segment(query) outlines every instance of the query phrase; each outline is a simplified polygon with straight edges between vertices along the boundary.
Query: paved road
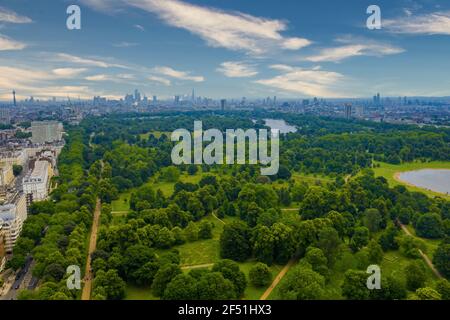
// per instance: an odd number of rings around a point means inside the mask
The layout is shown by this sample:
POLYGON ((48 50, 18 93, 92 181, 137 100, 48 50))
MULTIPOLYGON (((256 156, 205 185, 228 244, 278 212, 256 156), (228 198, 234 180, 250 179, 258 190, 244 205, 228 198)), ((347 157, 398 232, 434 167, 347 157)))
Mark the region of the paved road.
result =
POLYGON ((27 288, 28 284, 32 277, 31 272, 34 264, 33 260, 31 256, 29 256, 26 261, 25 265, 15 276, 12 281, 13 281, 12 285, 9 287, 9 291, 4 295, 0 299, 1 300, 16 300, 18 294, 20 290, 27 288))
POLYGON ((91 255, 96 249, 97 236, 99 224, 101 209, 101 204, 100 199, 97 199, 96 207, 94 213, 93 221, 90 239, 89 246, 88 255, 86 263, 86 267, 84 280, 84 284, 82 293, 81 300, 90 300, 91 295, 92 287, 93 274, 91 264, 91 255))
POLYGON ((215 264, 213 263, 206 263, 208 264, 193 265, 189 265, 181 266, 181 269, 185 270, 192 269, 208 268, 213 266, 215 264))

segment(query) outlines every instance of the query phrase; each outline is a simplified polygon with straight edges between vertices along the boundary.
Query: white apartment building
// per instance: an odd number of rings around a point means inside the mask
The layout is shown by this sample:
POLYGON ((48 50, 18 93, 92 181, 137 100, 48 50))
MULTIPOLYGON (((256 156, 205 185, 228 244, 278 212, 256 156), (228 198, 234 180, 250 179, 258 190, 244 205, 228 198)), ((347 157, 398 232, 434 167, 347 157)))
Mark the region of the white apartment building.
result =
POLYGON ((11 253, 16 242, 20 234, 24 222, 27 218, 27 208, 25 195, 22 193, 16 193, 13 197, 9 202, 5 204, 0 206, 0 225, 4 234, 4 251, 7 253, 11 253))
POLYGON ((62 136, 63 128, 62 123, 55 121, 37 121, 31 123, 31 130, 32 134, 31 141, 36 144, 41 144, 54 142, 62 140, 62 136))
POLYGON ((13 168, 11 165, 6 164, 4 165, 0 165, 0 187, 5 187, 9 185, 13 182, 14 179, 13 168))
POLYGON ((0 273, 4 270, 6 263, 6 251, 5 247, 6 237, 5 232, 3 229, 3 227, 1 223, 0 226, 0 273))
POLYGON ((34 168, 31 173, 27 174, 23 179, 23 183, 22 183, 24 195, 31 195, 33 201, 38 201, 46 199, 48 195, 48 191, 50 183, 50 177, 49 173, 51 169, 51 165, 46 161, 36 161, 34 168))

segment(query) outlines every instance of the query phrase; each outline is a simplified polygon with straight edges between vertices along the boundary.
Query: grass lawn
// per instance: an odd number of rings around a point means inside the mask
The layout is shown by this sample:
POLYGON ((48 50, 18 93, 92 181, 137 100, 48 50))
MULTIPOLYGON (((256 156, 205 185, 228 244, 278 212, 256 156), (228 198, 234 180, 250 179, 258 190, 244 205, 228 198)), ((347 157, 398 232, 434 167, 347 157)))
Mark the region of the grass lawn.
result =
POLYGON ((429 239, 417 236, 415 229, 410 225, 405 226, 413 236, 419 239, 424 243, 426 247, 425 252, 429 257, 431 260, 433 257, 433 255, 435 251, 439 245, 442 240, 443 239, 429 239))
POLYGON ((159 298, 153 295, 153 294, 150 288, 143 288, 127 284, 127 286, 125 292, 125 300, 159 300, 159 298))
MULTIPOLYGON (((258 262, 256 261, 249 261, 247 262, 239 263, 239 266, 241 270, 245 273, 248 283, 246 289, 244 293, 243 300, 259 300, 262 295, 266 290, 268 286, 264 287, 256 287, 250 284, 249 281, 249 272, 252 267, 258 262)), ((272 274, 272 281, 276 277, 283 267, 284 266, 277 265, 273 265, 269 267, 272 274)))
POLYGON ((311 185, 317 184, 318 183, 325 184, 333 182, 334 180, 333 178, 323 175, 311 174, 307 174, 295 172, 292 176, 295 182, 305 182, 311 185))
POLYGON ((213 235, 213 239, 199 240, 194 242, 190 242, 174 247, 175 249, 179 250, 180 254, 181 262, 181 266, 189 266, 213 263, 217 262, 220 258, 220 244, 219 242, 220 236, 223 230, 223 223, 218 220, 211 215, 206 217, 202 220, 210 221, 214 223, 213 235))
POLYGON ((428 162, 424 163, 420 162, 405 163, 400 165, 395 165, 379 162, 374 162, 381 167, 373 168, 376 176, 382 176, 386 178, 391 188, 397 185, 404 185, 408 190, 417 192, 421 192, 431 197, 439 196, 450 200, 450 196, 443 194, 431 191, 421 188, 405 184, 395 179, 395 174, 399 172, 412 171, 422 169, 450 169, 450 162, 438 161, 428 162))

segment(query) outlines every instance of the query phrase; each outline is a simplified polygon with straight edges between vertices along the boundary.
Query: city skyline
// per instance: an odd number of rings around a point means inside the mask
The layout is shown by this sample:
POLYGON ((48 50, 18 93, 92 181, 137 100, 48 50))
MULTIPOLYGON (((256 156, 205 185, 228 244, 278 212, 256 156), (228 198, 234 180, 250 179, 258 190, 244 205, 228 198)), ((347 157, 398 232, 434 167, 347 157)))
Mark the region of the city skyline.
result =
POLYGON ((50 1, 44 0, 37 4, 6 0, 0 7, 0 101, 11 101, 14 89, 18 100, 30 97, 60 100, 70 98, 92 99, 95 95, 117 100, 138 89, 143 96, 171 99, 176 95, 189 95, 194 87, 197 96, 207 96, 215 99, 244 97, 251 98, 273 96, 284 98, 370 98, 379 91, 384 96, 450 96, 450 81, 446 72, 450 67, 447 57, 450 50, 450 7, 436 1, 399 1, 394 4, 387 1, 379 1, 382 17, 382 30, 368 30, 366 25, 368 1, 349 1, 333 4, 317 1, 313 4, 300 4, 296 1, 284 1, 282 7, 269 1, 260 1, 258 7, 237 1, 113 0, 50 1), (82 30, 67 30, 66 25, 66 9, 71 3, 81 6, 82 30))

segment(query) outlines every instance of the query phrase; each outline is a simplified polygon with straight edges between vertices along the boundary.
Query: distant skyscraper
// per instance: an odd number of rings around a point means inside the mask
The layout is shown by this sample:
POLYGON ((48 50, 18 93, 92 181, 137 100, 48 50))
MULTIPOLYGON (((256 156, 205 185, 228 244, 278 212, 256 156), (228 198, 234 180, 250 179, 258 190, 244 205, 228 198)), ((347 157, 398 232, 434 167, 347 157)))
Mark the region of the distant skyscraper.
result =
POLYGON ((16 107, 16 93, 14 89, 12 93, 13 93, 13 106, 16 107))
POLYGON ((141 100, 141 95, 137 89, 135 89, 134 98, 135 102, 140 102, 141 100))
POLYGON ((195 102, 195 92, 193 88, 192 90, 191 101, 194 102, 195 102))
POLYGON ((350 104, 345 104, 345 117, 348 119, 350 119, 352 115, 352 105, 350 104))
POLYGON ((226 103, 226 99, 223 99, 219 102, 221 102, 221 110, 224 111, 225 109, 226 103))
POLYGON ((178 105, 180 101, 180 97, 181 96, 177 95, 174 97, 174 101, 176 105, 178 105))
POLYGON ((157 102, 157 97, 155 94, 153 97, 153 103, 156 104, 157 102))

